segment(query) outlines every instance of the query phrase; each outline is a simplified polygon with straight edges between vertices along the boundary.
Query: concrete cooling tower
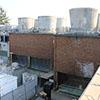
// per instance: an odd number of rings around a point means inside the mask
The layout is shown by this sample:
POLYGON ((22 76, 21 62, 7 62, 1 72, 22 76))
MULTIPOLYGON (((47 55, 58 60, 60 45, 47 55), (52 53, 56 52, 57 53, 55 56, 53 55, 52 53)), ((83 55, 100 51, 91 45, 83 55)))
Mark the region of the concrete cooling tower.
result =
POLYGON ((75 31, 73 30, 78 31, 82 30, 85 31, 91 31, 95 30, 95 29, 97 25, 98 10, 93 8, 72 8, 74 9, 70 9, 70 15, 71 29, 71 30, 75 31))
POLYGON ((22 18, 18 18, 18 26, 19 32, 27 32, 30 28, 34 27, 34 19, 29 17, 20 17, 22 18))
POLYGON ((35 19, 34 25, 34 29, 38 30, 38 19, 35 19))
POLYGON ((98 14, 97 26, 97 31, 100 31, 100 14, 98 14))
POLYGON ((56 31, 58 33, 63 33, 67 31, 67 18, 57 18, 56 31))
POLYGON ((56 33, 56 17, 52 16, 39 16, 38 19, 38 25, 39 33, 56 33))

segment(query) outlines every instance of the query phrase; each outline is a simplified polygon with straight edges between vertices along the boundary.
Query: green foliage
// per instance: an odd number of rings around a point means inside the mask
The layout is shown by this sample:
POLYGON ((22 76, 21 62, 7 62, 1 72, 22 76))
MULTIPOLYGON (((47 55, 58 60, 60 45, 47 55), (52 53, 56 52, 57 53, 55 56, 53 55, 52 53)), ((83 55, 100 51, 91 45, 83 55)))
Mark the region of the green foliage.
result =
POLYGON ((4 25, 8 23, 9 23, 9 19, 6 15, 5 9, 4 11, 2 7, 0 7, 0 24, 4 25))

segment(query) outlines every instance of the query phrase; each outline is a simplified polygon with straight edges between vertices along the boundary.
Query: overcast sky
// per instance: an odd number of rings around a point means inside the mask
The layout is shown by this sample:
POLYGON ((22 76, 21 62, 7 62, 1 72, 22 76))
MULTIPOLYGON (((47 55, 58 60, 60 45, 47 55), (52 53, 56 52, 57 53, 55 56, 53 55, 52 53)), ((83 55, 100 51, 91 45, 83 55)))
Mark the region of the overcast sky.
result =
MULTIPOLYGON (((99 11, 100 7, 100 0, 0 0, 0 6, 2 6, 7 12, 7 14, 11 20, 11 22, 10 20, 11 24, 17 24, 17 18, 20 17, 32 17, 37 18, 37 16, 46 15, 48 15, 60 17, 66 16, 69 17, 68 13, 69 15, 68 11, 70 8, 81 7, 88 7, 97 8, 99 11)), ((69 24, 69 21, 68 22, 69 24)))

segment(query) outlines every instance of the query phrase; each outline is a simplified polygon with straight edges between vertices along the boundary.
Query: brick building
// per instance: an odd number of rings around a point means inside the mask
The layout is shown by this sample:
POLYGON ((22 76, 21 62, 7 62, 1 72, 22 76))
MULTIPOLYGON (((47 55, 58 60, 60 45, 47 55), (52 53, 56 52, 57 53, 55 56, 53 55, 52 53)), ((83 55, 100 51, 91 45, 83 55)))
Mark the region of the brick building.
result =
MULTIPOLYGON (((87 36, 63 35, 42 34, 25 34, 11 33, 10 36, 10 51, 12 54, 13 61, 19 61, 19 62, 24 60, 26 61, 20 63, 28 62, 26 63, 28 64, 24 63, 31 68, 38 70, 47 72, 51 70, 54 70, 55 72, 55 78, 58 83, 60 82, 62 83, 65 81, 66 81, 67 77, 64 76, 70 75, 73 76, 84 77, 84 75, 82 71, 83 70, 80 65, 79 63, 84 64, 88 64, 92 63, 94 68, 93 68, 92 72, 94 73, 99 65, 100 65, 100 37, 98 36, 87 36), (64 81, 60 81, 63 80, 64 80, 64 81)), ((85 70, 91 70, 91 69, 90 67, 85 70)))
POLYGON ((9 39, 10 43, 10 51, 12 62, 17 62, 21 65, 19 66, 28 67, 33 70, 35 74, 38 74, 36 75, 43 77, 41 78, 47 79, 52 76, 53 76, 53 70, 52 72, 53 66, 53 54, 54 50, 53 43, 54 38, 53 35, 49 34, 50 35, 46 34, 29 34, 25 33, 27 34, 14 33, 10 33, 9 39))
POLYGON ((55 76, 56 76, 56 80, 58 83, 62 81, 60 80, 64 80, 61 82, 63 83, 65 79, 65 82, 67 78, 66 75, 69 75, 81 77, 85 77, 85 76, 83 72, 84 70, 84 69, 88 71, 86 72, 85 73, 85 74, 90 73, 90 71, 94 73, 98 67, 99 64, 100 66, 100 37, 98 36, 80 36, 64 35, 56 35, 55 43, 54 56, 54 69, 56 73, 55 76), (93 69, 91 70, 90 66, 86 68, 84 67, 86 66, 80 66, 82 65, 89 64, 92 63, 93 65, 93 69))

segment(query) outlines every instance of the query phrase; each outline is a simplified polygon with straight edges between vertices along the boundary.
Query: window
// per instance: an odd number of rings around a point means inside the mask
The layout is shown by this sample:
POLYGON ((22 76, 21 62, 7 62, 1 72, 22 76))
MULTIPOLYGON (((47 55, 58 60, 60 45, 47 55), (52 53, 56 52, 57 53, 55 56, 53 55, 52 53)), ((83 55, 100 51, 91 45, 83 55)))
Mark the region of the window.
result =
POLYGON ((0 51, 0 56, 2 56, 7 57, 8 55, 7 51, 0 51))
POLYGON ((42 71, 46 71, 46 72, 50 70, 50 59, 46 59, 38 58, 31 57, 31 68, 32 68, 42 71))
POLYGON ((1 42, 3 42, 3 36, 1 36, 1 42))
POLYGON ((12 56, 12 61, 14 62, 18 62, 20 66, 25 67, 28 65, 28 60, 27 56, 15 55, 14 53, 12 56))
POLYGON ((9 40, 9 36, 5 36, 5 42, 8 42, 9 40))

